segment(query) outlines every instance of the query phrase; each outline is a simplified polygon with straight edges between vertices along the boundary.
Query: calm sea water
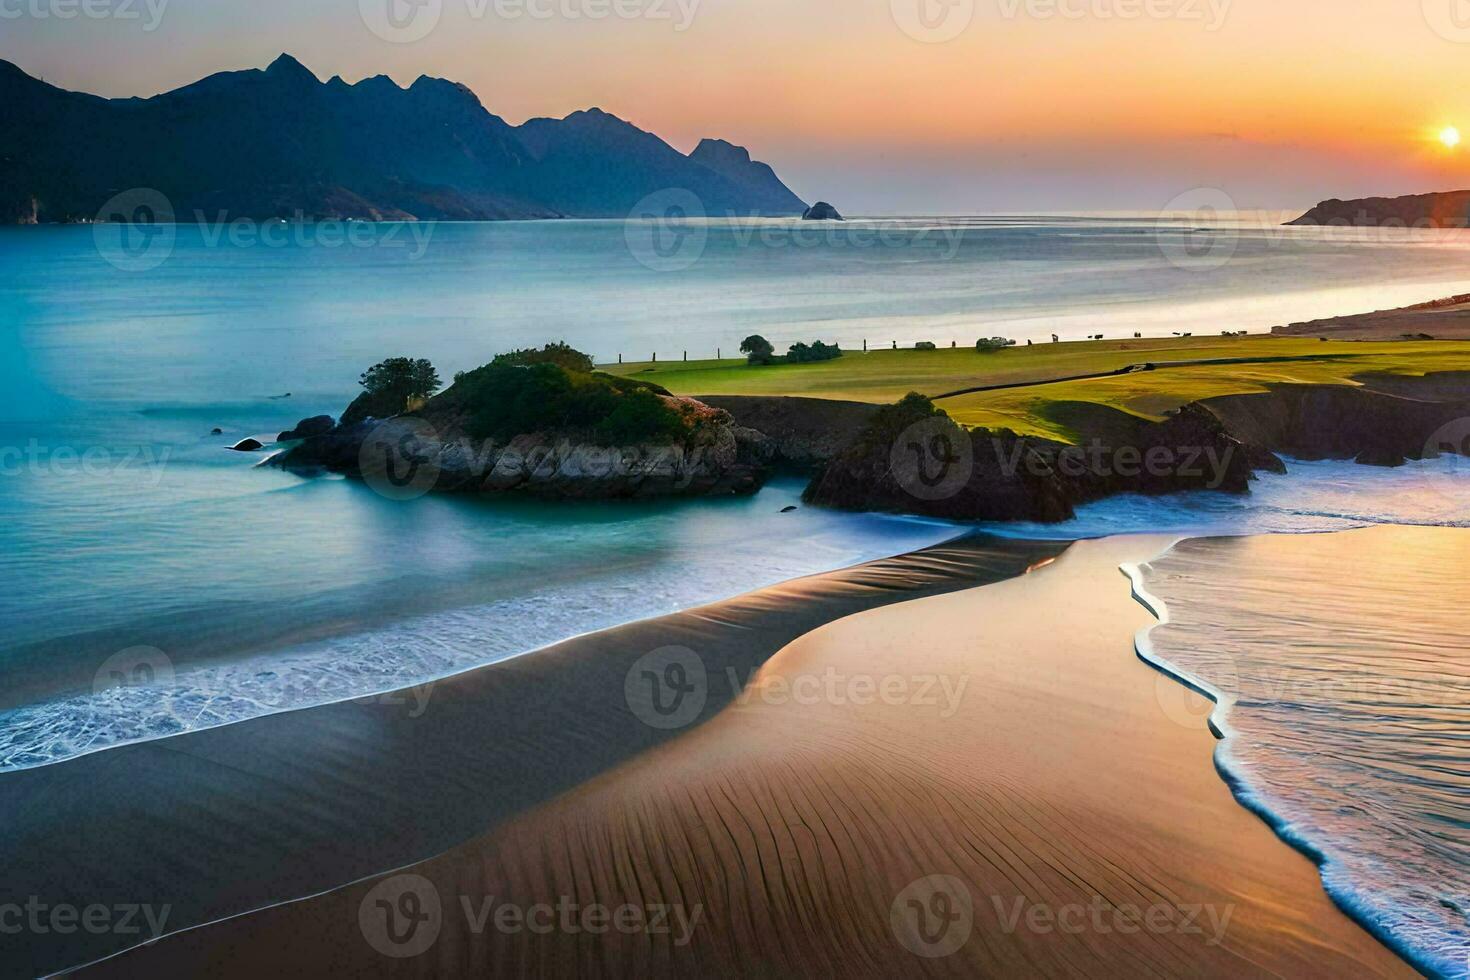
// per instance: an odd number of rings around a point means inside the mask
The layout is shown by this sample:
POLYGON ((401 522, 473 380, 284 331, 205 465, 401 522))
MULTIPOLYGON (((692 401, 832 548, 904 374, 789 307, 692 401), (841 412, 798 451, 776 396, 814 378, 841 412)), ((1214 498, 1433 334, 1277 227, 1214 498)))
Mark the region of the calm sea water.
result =
MULTIPOLYGON (((348 480, 301 480, 221 448, 247 435, 268 439, 303 416, 341 411, 362 368, 389 355, 430 356, 446 378, 507 349, 562 338, 601 357, 729 353, 753 330, 780 342, 819 337, 844 343, 961 339, 1002 331, 1016 337, 1251 328, 1470 291, 1466 243, 1458 233, 1381 235, 1274 228, 1248 216, 1215 223, 1118 217, 859 222, 814 228, 793 222, 715 222, 668 226, 604 222, 276 227, 241 231, 185 225, 139 243, 115 227, 0 229, 0 623, 0 769, 40 765, 125 742, 388 689, 531 650, 564 637, 938 541, 956 529, 894 518, 780 510, 797 499, 799 483, 779 482, 751 500, 603 506, 437 499, 395 504, 348 480)), ((1089 509, 1068 535, 1172 527, 1303 530, 1396 520, 1449 520, 1403 494, 1412 472, 1353 474, 1326 466, 1263 485, 1256 498, 1109 502, 1089 509)))
MULTIPOLYGON (((1217 760, 1242 801, 1265 817, 1282 835, 1319 860, 1328 892, 1363 923, 1435 976, 1470 977, 1470 642, 1470 616, 1465 584, 1470 575, 1470 529, 1382 527, 1339 534, 1188 540, 1142 570, 1142 588, 1162 603, 1168 622, 1154 629, 1141 648, 1146 655, 1221 701, 1213 722, 1226 737, 1217 760)), ((1189 705, 1173 681, 1160 677, 1160 707, 1186 725, 1202 704, 1189 705)))

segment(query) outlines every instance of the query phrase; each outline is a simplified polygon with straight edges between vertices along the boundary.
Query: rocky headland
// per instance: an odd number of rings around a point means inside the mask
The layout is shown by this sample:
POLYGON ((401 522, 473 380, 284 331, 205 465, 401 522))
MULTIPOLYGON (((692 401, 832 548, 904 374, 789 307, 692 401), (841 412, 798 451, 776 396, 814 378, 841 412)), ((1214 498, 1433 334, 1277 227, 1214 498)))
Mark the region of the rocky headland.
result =
POLYGON ((1286 224, 1294 226, 1321 226, 1403 228, 1464 228, 1470 225, 1470 189, 1386 198, 1380 197, 1347 200, 1331 199, 1321 202, 1301 216, 1286 224))
POLYGON ((808 398, 752 396, 678 397, 655 385, 592 371, 535 362, 531 363, 495 363, 462 376, 439 395, 406 401, 400 391, 365 391, 334 425, 329 416, 306 419, 280 441, 298 440, 270 463, 304 473, 327 471, 363 479, 391 496, 431 492, 520 493, 550 499, 615 499, 756 493, 777 470, 808 474, 807 503, 846 510, 906 513, 960 521, 1066 521, 1084 504, 1123 492, 1159 495, 1194 490, 1244 494, 1259 472, 1286 472, 1282 457, 1349 459, 1368 465, 1393 466, 1445 452, 1470 453, 1470 385, 1464 375, 1364 376, 1359 386, 1294 384, 1186 404, 1158 421, 1088 402, 1054 402, 1046 412, 1075 436, 1072 442, 959 425, 925 396, 914 394, 891 406, 808 398))

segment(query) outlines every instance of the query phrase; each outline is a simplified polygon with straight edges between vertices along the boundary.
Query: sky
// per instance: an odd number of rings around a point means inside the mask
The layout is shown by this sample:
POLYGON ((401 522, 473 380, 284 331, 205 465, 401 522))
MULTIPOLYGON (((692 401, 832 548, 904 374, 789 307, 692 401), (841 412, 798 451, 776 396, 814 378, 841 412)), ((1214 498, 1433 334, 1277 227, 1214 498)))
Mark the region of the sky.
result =
POLYGON ((0 56, 61 87, 111 96, 152 95, 220 70, 264 66, 285 50, 324 78, 387 75, 406 85, 423 73, 466 83, 494 113, 513 123, 599 105, 687 151, 708 135, 745 145, 807 200, 826 199, 851 214, 951 214, 1020 211, 1159 211, 1200 188, 1217 188, 1241 209, 1302 209, 1322 199, 1470 188, 1470 143, 1451 151, 1437 136, 1448 127, 1470 127, 1470 0, 0 0, 0 56))

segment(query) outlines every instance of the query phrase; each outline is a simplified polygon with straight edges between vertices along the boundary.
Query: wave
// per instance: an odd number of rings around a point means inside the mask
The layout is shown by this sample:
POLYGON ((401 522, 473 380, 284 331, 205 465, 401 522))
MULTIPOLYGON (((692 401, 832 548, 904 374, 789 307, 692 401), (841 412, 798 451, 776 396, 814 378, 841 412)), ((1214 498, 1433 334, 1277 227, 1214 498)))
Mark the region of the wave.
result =
POLYGON ((41 767, 96 752, 324 704, 397 696, 430 698, 436 681, 547 647, 589 633, 698 606, 793 579, 903 553, 957 536, 961 529, 938 522, 857 517, 823 524, 820 533, 792 534, 788 548, 765 548, 760 565, 746 561, 731 547, 699 567, 675 563, 647 565, 633 573, 615 568, 603 576, 539 585, 538 591, 465 607, 408 617, 367 630, 253 653, 222 662, 183 665, 150 646, 123 650, 116 674, 125 681, 0 711, 0 772, 41 767), (833 527, 847 529, 846 542, 831 540, 833 527))

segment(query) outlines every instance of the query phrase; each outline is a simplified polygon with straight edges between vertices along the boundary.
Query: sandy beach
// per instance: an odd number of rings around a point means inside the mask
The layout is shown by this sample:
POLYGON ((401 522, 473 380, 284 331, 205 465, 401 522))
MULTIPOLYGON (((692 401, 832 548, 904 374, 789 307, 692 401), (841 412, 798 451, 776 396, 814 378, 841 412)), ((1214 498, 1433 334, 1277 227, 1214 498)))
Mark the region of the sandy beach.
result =
MULTIPOLYGON (((905 555, 793 581, 702 607, 585 635, 519 658, 412 688, 126 746, 50 766, 0 774, 0 867, 5 868, 7 892, 44 908, 103 906, 152 909, 170 933, 312 895, 441 854, 717 716, 756 669, 793 641, 826 623, 881 606, 1015 577, 1064 550, 1062 542, 1029 542, 974 535, 905 555), (630 705, 626 680, 644 657, 669 649, 698 650, 708 670, 704 697, 687 701, 686 728, 650 726, 630 705)), ((95 960, 150 939, 151 925, 134 916, 133 932, 37 929, 6 936, 0 976, 36 976, 95 960)))
POLYGON ((1149 560, 1170 542, 1150 537, 1084 542, 1020 578, 861 612, 803 634, 762 667, 742 696, 710 722, 661 744, 429 861, 309 899, 179 935, 94 966, 95 975, 199 975, 444 974, 743 975, 1412 976, 1411 970, 1330 904, 1313 866, 1237 803, 1211 763, 1216 742, 1176 686, 1136 658, 1132 639, 1153 620, 1133 598, 1119 565, 1149 560))

